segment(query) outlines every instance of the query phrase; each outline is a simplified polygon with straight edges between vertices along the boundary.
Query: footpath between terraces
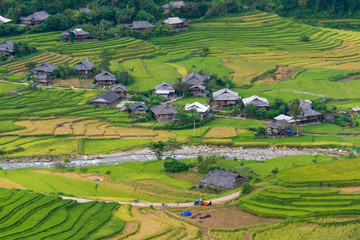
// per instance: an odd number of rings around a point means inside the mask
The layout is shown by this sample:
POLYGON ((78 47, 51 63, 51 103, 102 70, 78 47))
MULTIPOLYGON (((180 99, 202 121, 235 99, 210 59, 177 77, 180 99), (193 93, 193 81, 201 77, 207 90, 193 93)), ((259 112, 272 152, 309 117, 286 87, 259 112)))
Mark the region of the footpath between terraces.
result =
MULTIPOLYGON (((152 206, 156 208, 175 208, 192 207, 197 206, 192 203, 194 202, 186 203, 166 203, 167 207, 163 206, 163 203, 139 202, 117 202, 120 204, 129 204, 133 206, 144 207, 148 207, 152 206)), ((238 198, 241 191, 237 191, 228 195, 213 199, 206 200, 206 202, 212 201, 212 205, 222 205, 226 202, 234 200, 238 198)), ((92 201, 96 201, 98 200, 81 198, 71 197, 62 196, 63 199, 69 199, 77 201, 79 203, 83 203, 92 201)), ((110 201, 104 201, 107 202, 112 202, 110 201)))

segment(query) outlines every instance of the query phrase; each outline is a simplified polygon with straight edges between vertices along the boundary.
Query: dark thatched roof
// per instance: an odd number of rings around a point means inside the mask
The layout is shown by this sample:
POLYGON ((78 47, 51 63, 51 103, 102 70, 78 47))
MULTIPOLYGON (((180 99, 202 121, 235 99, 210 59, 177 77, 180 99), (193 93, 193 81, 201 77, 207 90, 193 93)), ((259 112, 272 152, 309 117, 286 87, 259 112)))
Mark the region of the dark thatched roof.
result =
POLYGON ((240 97, 239 97, 237 92, 232 91, 226 88, 219 90, 213 93, 213 100, 216 101, 236 101, 240 100, 240 97))
POLYGON ((189 84, 190 85, 205 85, 204 81, 207 79, 210 79, 210 76, 208 75, 201 75, 195 72, 193 72, 189 74, 181 79, 181 82, 185 82, 189 84))
POLYGON ((141 109, 139 110, 147 111, 148 109, 148 108, 145 104, 145 103, 137 101, 133 103, 129 106, 129 108, 131 111, 135 111, 141 109))
POLYGON ((112 88, 111 91, 117 92, 118 93, 123 92, 127 92, 128 90, 126 86, 125 88, 125 86, 121 84, 118 84, 112 88))
POLYGON ((239 177, 241 180, 246 181, 246 179, 237 174, 227 172, 219 170, 215 170, 207 174, 207 176, 199 181, 201 183, 213 185, 222 187, 224 188, 233 189, 237 187, 239 177))
POLYGON ((38 11, 40 12, 35 12, 35 13, 30 15, 26 17, 21 17, 20 20, 29 21, 43 21, 47 19, 50 15, 51 14, 49 14, 45 11, 38 11))
POLYGON ((0 44, 0 51, 13 52, 14 52, 14 43, 12 41, 8 40, 4 42, 5 43, 0 44))
POLYGON ((96 75, 95 77, 96 81, 116 81, 116 77, 115 75, 110 73, 106 71, 105 71, 101 72, 102 73, 96 75))
POLYGON ((155 26, 151 24, 147 21, 134 21, 133 23, 129 24, 124 24, 125 28, 131 28, 135 30, 139 29, 154 28, 155 26))
POLYGON ((106 103, 110 104, 116 101, 121 98, 121 95, 118 94, 114 92, 110 91, 109 91, 105 93, 90 101, 93 103, 106 103))
POLYGON ((164 104, 160 105, 152 106, 151 111, 156 115, 174 114, 178 112, 173 105, 169 104, 164 104))
POLYGON ((44 62, 44 63, 38 66, 33 69, 36 72, 40 72, 53 73, 56 67, 57 66, 47 62, 44 62))
POLYGON ((273 129, 278 129, 283 130, 288 129, 290 128, 290 124, 287 121, 283 120, 277 120, 279 121, 274 121, 269 123, 264 126, 268 126, 266 127, 273 129))
POLYGON ((156 85, 155 88, 155 90, 175 90, 173 84, 171 84, 169 83, 165 81, 161 83, 156 85))
POLYGON ((326 121, 334 121, 335 119, 333 115, 327 115, 324 117, 326 121))
POLYGON ((96 64, 91 62, 86 59, 84 59, 84 60, 74 66, 73 68, 79 71, 81 70, 85 71, 89 71, 92 70, 93 67, 97 66, 96 64))
POLYGON ((242 100, 245 106, 250 105, 254 105, 258 107, 268 107, 270 106, 268 100, 265 98, 260 97, 255 95, 252 96, 247 98, 243 98, 242 100))

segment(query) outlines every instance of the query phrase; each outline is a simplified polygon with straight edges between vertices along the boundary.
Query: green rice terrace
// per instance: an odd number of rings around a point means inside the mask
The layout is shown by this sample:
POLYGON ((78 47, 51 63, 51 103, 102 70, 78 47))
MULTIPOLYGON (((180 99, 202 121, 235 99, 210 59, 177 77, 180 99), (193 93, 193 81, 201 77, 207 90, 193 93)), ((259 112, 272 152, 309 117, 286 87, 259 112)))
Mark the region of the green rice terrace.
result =
POLYGON ((360 113, 350 109, 360 105, 359 87, 360 71, 360 32, 343 30, 308 25, 276 14, 247 9, 238 13, 230 13, 190 20, 189 29, 168 34, 156 34, 139 39, 124 34, 105 40, 77 42, 61 41, 61 31, 34 33, 2 37, 0 41, 27 41, 36 47, 36 53, 0 62, 0 89, 0 239, 125 239, 129 240, 148 239, 236 239, 243 240, 360 239, 360 113), (52 79, 52 86, 37 86, 27 80, 30 65, 38 65, 44 62, 71 67, 85 59, 89 60, 117 75, 118 80, 128 73, 128 81, 124 81, 132 100, 145 102, 148 108, 167 102, 183 113, 175 124, 159 123, 149 112, 140 116, 113 106, 105 108, 95 106, 90 101, 111 88, 96 86, 93 74, 52 79), (333 120, 319 121, 315 124, 295 124, 301 134, 285 134, 280 137, 270 137, 266 127, 277 114, 277 102, 291 116, 289 108, 295 99, 312 101, 314 109, 324 116, 332 116, 333 120), (257 108, 253 113, 243 105, 226 109, 216 109, 211 93, 228 87, 243 99, 255 95, 269 100, 269 108, 257 108), (198 96, 184 92, 178 80, 194 71, 211 77, 206 86, 211 95, 198 96), (245 177, 244 182, 231 188, 200 182, 216 169, 245 177), (183 110, 186 105, 195 102, 212 105, 211 116, 204 121, 183 110), (179 98, 166 100, 154 94, 154 86, 165 81, 174 85, 179 98), (154 148, 155 144, 168 143, 174 139, 183 149, 166 145, 159 155, 154 148), (104 49, 112 49, 114 53, 105 64, 100 56, 104 49), (196 199, 203 200, 207 205, 193 205, 196 199), (180 215, 189 210, 192 216, 180 215))

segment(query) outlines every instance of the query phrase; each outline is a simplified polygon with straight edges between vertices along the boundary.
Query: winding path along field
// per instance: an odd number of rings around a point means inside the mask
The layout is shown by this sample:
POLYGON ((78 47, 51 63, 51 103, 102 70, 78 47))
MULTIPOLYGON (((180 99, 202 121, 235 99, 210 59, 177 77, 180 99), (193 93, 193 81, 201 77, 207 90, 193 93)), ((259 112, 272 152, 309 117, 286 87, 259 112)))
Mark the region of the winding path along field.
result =
MULTIPOLYGON (((212 199, 205 201, 207 202, 211 201, 213 205, 223 205, 225 202, 237 199, 238 198, 241 191, 238 191, 222 197, 212 199)), ((133 206, 146 207, 150 207, 151 205, 157 208, 163 208, 162 203, 146 203, 138 202, 140 203, 130 202, 117 202, 120 204, 130 204, 133 206)), ((167 203, 167 207, 175 208, 188 207, 194 207, 193 201, 189 203, 178 203, 180 204, 174 203, 167 203)), ((60 196, 64 199, 69 199, 77 201, 79 203, 83 203, 92 201, 96 201, 98 200, 80 198, 72 197, 60 196)), ((110 201, 105 201, 108 202, 110 201)))

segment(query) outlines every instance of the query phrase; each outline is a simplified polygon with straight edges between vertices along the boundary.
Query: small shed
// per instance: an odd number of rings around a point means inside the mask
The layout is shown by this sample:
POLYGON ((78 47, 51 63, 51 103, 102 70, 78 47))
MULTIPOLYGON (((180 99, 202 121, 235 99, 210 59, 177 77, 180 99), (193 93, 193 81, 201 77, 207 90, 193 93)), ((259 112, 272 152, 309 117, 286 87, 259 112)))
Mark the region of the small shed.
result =
POLYGON ((152 30, 155 26, 151 24, 147 21, 134 21, 133 23, 129 24, 124 24, 125 28, 128 29, 132 29, 133 31, 137 31, 152 30))
POLYGON ((90 39, 90 33, 85 31, 81 28, 76 28, 78 29, 75 29, 69 32, 70 31, 66 31, 62 32, 63 36, 62 37, 63 40, 68 41, 70 40, 70 32, 72 32, 74 35, 74 40, 77 41, 88 39, 90 39))
POLYGON ((325 121, 327 122, 331 122, 335 120, 334 116, 332 115, 326 115, 324 118, 325 121))
POLYGON ((121 84, 119 84, 115 85, 112 89, 111 87, 111 91, 115 92, 123 97, 123 98, 126 97, 128 90, 128 88, 121 84))
POLYGON ((200 114, 202 118, 207 117, 209 114, 210 106, 206 104, 202 104, 198 102, 196 102, 187 104, 186 105, 184 108, 185 111, 191 111, 193 109, 198 113, 200 114))
POLYGON ((129 105, 129 108, 132 114, 138 114, 136 115, 146 114, 146 113, 148 109, 148 107, 144 104, 146 103, 142 102, 137 101, 129 105))
POLYGON ((249 181, 245 178, 237 174, 219 170, 215 170, 207 174, 207 176, 199 181, 200 183, 212 185, 221 187, 229 189, 233 189, 239 187, 244 183, 249 181))

